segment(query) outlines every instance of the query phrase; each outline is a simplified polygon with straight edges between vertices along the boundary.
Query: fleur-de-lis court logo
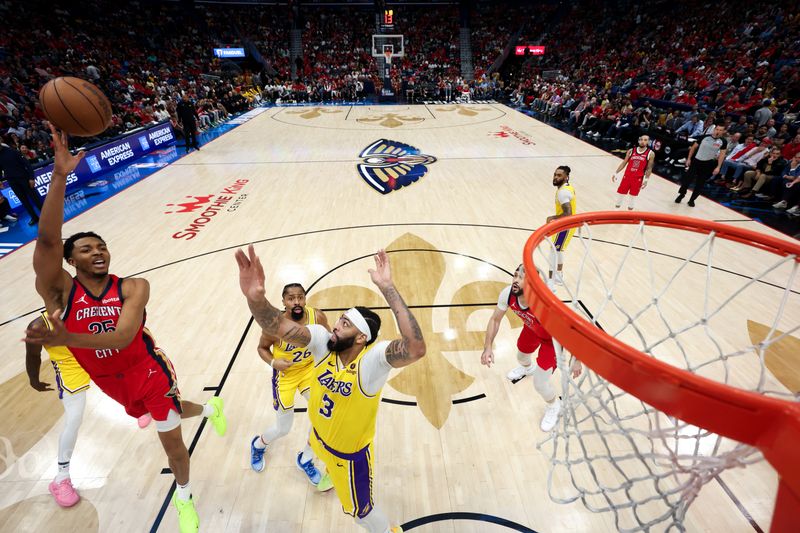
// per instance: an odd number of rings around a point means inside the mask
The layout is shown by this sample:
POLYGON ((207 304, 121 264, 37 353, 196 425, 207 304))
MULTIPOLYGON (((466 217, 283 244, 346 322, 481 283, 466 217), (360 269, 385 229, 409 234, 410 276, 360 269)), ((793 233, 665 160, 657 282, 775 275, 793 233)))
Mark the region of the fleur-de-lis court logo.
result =
POLYGON ((356 122, 361 123, 374 123, 376 122, 381 126, 388 128, 395 128, 408 123, 413 124, 417 124, 426 120, 422 117, 412 116, 405 116, 400 114, 390 113, 385 113, 385 114, 357 119, 356 122))
MULTIPOLYGON (((484 329, 470 330, 467 325, 471 314, 484 308, 474 304, 484 302, 488 308, 494 306, 499 293, 509 283, 493 281, 476 281, 467 283, 456 290, 449 306, 447 324, 434 320, 434 307, 445 276, 446 268, 445 254, 423 239, 407 232, 386 247, 391 257, 394 283, 412 310, 424 335, 427 347, 426 356, 418 362, 404 368, 387 383, 400 393, 415 397, 419 408, 427 420, 439 430, 447 421, 453 402, 453 396, 465 391, 476 379, 455 366, 444 354, 450 354, 454 361, 464 358, 478 358, 484 342, 484 329)), ((336 309, 351 305, 364 305, 374 310, 381 316, 382 324, 379 340, 399 338, 393 315, 381 294, 374 289, 363 286, 343 285, 312 292, 309 296, 309 305, 319 308, 336 309)), ((523 324, 516 316, 509 313, 508 318, 515 329, 523 324)), ((330 313, 329 320, 339 318, 330 313)))
POLYGON ((437 107, 436 109, 437 111, 448 112, 456 111, 460 115, 472 117, 477 115, 478 113, 487 111, 491 110, 489 108, 475 107, 461 104, 458 104, 445 107, 437 107))
POLYGON ((340 113, 343 111, 337 109, 317 107, 311 107, 313 108, 299 110, 289 111, 286 113, 291 114, 299 115, 299 117, 307 120, 314 119, 320 117, 323 113, 327 114, 332 113, 340 113))
MULTIPOLYGON (((791 335, 785 335, 781 330, 775 330, 771 335, 770 339, 778 339, 770 343, 764 355, 764 364, 771 373, 790 391, 794 394, 800 393, 800 339, 791 335)), ((765 341, 771 330, 771 327, 751 320, 747 320, 748 333, 753 346, 757 346, 765 341)))

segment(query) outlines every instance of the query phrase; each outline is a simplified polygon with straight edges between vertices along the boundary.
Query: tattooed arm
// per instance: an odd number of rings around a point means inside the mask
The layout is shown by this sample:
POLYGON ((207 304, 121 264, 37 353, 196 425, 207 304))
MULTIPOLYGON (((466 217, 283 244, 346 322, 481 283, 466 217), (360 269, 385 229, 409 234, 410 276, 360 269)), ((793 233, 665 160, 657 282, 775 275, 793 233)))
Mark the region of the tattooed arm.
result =
POLYGON ((394 340, 388 346, 385 353, 386 361, 394 368, 404 367, 417 361, 425 355, 426 347, 422 333, 418 323, 394 285, 391 276, 391 272, 388 257, 384 250, 380 250, 375 257, 376 269, 369 272, 373 281, 381 291, 395 316, 401 335, 401 339, 394 340))
POLYGON ((311 342, 311 335, 307 327, 298 324, 284 317, 281 311, 276 308, 266 299, 264 286, 265 274, 259 258, 255 254, 253 246, 249 244, 247 256, 242 250, 237 250, 235 255, 239 268, 240 288, 245 296, 249 307, 252 314, 264 333, 272 337, 282 339, 288 343, 306 346, 311 342))

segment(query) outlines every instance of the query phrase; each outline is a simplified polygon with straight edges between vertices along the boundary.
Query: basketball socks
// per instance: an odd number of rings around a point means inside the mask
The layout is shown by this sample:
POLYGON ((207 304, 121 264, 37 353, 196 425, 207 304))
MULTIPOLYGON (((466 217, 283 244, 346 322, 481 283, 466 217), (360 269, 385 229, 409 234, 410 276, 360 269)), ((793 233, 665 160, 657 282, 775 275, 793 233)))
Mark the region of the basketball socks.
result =
POLYGON ((81 424, 86 402, 86 391, 82 391, 75 394, 64 394, 62 401, 62 405, 64 409, 64 426, 59 436, 58 449, 58 472, 55 481, 58 483, 70 477, 69 470, 71 457, 76 444, 79 428, 81 424))
POLYGON ((55 478, 55 482, 58 483, 66 479, 69 479, 70 477, 69 469, 70 463, 69 461, 63 462, 58 461, 58 472, 55 478))
POLYGON ((255 441, 254 446, 258 449, 265 449, 269 445, 268 444, 264 439, 263 435, 262 435, 255 441))
POLYGON ((203 405, 203 409, 202 416, 206 418, 216 414, 216 410, 215 410, 214 406, 210 405, 207 403, 203 405))
POLYGON ((381 509, 374 507, 364 518, 356 518, 356 523, 370 533, 386 533, 390 531, 390 524, 388 519, 381 509))
POLYGON ((191 499, 191 492, 188 481, 185 485, 178 484, 176 481, 176 488, 177 498, 184 501, 187 501, 191 499))
POLYGON ((313 459, 313 455, 310 447, 307 443, 306 445, 302 452, 300 461, 304 464, 313 459))

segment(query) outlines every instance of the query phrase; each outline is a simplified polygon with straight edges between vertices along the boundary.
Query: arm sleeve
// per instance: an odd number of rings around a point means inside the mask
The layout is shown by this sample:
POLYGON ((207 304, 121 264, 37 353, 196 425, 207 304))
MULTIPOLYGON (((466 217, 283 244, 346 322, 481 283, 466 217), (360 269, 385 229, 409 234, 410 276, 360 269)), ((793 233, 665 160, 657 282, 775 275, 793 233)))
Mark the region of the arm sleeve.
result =
POLYGON ((323 326, 316 324, 312 325, 308 325, 307 327, 311 335, 311 340, 307 347, 311 352, 314 358, 315 362, 320 360, 328 354, 327 344, 331 337, 331 335, 323 326))
POLYGON ((572 193, 566 188, 562 187, 562 188, 558 190, 557 196, 559 204, 563 205, 570 202, 572 198, 572 193))
POLYGON ((511 285, 509 285, 502 290, 498 298, 497 307, 503 311, 507 311, 509 298, 510 297, 511 285))
POLYGON ((371 396, 373 396, 379 392, 385 383, 392 369, 392 367, 386 359, 385 353, 390 341, 382 341, 375 343, 361 359, 359 373, 360 386, 363 392, 371 396))

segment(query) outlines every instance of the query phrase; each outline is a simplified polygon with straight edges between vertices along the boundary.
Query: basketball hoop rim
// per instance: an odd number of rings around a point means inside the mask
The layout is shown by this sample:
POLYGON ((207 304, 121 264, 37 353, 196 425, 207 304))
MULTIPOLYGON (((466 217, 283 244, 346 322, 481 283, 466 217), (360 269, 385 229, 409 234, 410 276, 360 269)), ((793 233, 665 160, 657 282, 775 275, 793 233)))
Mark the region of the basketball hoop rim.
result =
POLYGON ((662 213, 605 211, 586 213, 559 218, 537 229, 526 242, 523 257, 526 273, 524 292, 530 308, 548 332, 575 356, 603 378, 666 414, 724 436, 759 448, 797 497, 800 493, 800 461, 795 460, 796 446, 800 439, 800 405, 796 402, 769 397, 723 384, 660 361, 618 340, 578 315, 556 296, 538 274, 533 254, 538 245, 553 234, 584 225, 619 224, 640 224, 704 233, 715 232, 718 237, 749 245, 783 256, 795 255, 795 261, 800 261, 800 245, 750 230, 683 216, 662 213))

